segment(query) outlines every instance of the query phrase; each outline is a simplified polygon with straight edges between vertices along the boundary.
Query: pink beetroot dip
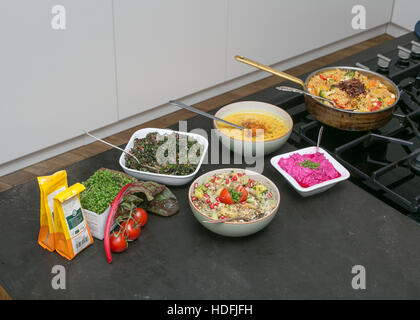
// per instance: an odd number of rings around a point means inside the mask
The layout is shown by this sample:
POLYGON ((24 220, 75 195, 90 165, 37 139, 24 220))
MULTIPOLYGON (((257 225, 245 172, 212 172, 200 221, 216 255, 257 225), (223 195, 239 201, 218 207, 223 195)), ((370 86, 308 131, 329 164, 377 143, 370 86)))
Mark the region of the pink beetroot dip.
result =
POLYGON ((317 152, 312 154, 305 154, 301 155, 296 153, 287 158, 280 158, 278 163, 280 167, 296 180, 300 186, 305 188, 342 176, 325 157, 322 153, 317 152), (317 169, 305 167, 306 164, 317 167, 317 169))

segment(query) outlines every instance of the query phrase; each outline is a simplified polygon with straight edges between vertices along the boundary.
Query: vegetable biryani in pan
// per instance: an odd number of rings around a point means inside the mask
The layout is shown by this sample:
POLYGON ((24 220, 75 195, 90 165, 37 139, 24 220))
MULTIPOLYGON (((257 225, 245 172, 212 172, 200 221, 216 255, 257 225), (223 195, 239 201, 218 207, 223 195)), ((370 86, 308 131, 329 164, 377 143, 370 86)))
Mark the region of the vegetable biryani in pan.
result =
POLYGON ((395 102, 396 96, 388 90, 387 86, 378 79, 371 78, 355 70, 350 70, 334 69, 322 72, 315 75, 308 81, 308 91, 313 94, 334 101, 338 108, 360 112, 371 112, 381 110, 390 106, 395 102))

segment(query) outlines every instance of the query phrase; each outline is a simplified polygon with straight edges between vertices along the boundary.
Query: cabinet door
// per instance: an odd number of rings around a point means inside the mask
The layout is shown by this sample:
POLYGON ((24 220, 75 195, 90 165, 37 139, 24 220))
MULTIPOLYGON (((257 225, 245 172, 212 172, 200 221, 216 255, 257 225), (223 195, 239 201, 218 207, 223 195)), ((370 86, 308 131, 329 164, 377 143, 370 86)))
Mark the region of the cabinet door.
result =
POLYGON ((414 30, 415 24, 419 21, 420 17, 420 1, 406 0, 395 0, 394 8, 392 18, 392 23, 394 23, 409 30, 414 30))
POLYGON ((223 82, 225 75, 225 61, 227 4, 226 0, 192 0, 132 1, 114 1, 115 17, 116 58, 119 110, 120 118, 124 118, 166 103, 170 100, 182 97, 223 82))
POLYGON ((361 0, 357 1, 349 0, 321 0, 317 1, 299 0, 289 1, 267 0, 262 1, 254 0, 229 0, 227 52, 227 80, 255 70, 257 70, 234 60, 234 55, 241 55, 268 65, 274 64, 326 45, 340 40, 363 31, 352 29, 352 19, 357 14, 352 13, 352 7, 358 4, 365 6, 366 11, 366 28, 369 29, 389 22, 393 0, 361 0))
POLYGON ((58 1, 9 0, 0 2, 0 37, 1 41, 0 60, 0 131, 1 141, 0 164, 83 134, 83 130, 90 130, 101 127, 117 120, 116 94, 111 0, 66 0, 58 1), (63 10, 52 12, 52 8, 58 3, 65 8, 65 19, 58 24, 66 29, 54 29, 52 23, 54 17, 63 17, 63 10))

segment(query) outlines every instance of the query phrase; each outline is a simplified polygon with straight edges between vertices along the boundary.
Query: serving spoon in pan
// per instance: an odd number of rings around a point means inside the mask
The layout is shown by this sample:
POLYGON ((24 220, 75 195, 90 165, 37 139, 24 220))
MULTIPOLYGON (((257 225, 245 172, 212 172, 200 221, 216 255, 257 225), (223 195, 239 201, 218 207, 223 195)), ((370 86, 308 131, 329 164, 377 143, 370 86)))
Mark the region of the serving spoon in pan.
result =
POLYGON ((332 100, 319 96, 315 95, 305 91, 291 87, 285 86, 276 87, 277 90, 282 91, 298 93, 310 96, 315 99, 320 99, 330 103, 335 107, 337 107, 337 104, 332 100))
MULTIPOLYGON (((275 88, 280 91, 284 91, 298 93, 310 96, 315 99, 318 99, 323 100, 330 103, 336 108, 343 109, 338 106, 335 102, 335 101, 319 96, 315 95, 305 91, 291 87, 285 86, 280 86, 275 88)), ((344 109, 349 111, 356 110, 355 108, 344 108, 344 109)))

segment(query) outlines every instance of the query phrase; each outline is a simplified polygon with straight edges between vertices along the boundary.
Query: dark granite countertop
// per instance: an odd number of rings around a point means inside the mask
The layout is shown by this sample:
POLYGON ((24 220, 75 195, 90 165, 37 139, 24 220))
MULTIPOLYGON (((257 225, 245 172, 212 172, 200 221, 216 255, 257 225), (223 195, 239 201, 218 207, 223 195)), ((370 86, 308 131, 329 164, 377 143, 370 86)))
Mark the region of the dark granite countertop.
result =
MULTIPOLYGON (((281 193, 280 211, 268 227, 253 235, 241 238, 228 238, 214 234, 200 225, 191 212, 186 195, 187 186, 171 188, 180 201, 181 212, 171 217, 149 216, 149 221, 138 240, 130 245, 125 253, 113 255, 112 265, 107 263, 104 252, 103 242, 95 239, 94 244, 71 261, 41 248, 37 242, 39 227, 39 189, 35 180, 0 193, 1 222, 0 227, 0 283, 13 298, 20 299, 303 299, 391 298, 395 299, 420 298, 420 249, 420 225, 383 203, 350 182, 346 181, 321 194, 306 198, 301 197, 269 163, 271 156, 293 150, 291 145, 287 144, 265 160, 264 174, 275 182, 281 193), (66 290, 54 290, 51 285, 53 265, 63 265, 66 271, 66 290), (352 267, 360 264, 366 269, 366 290, 352 289, 352 267)), ((69 185, 85 180, 97 169, 103 167, 120 170, 118 165, 119 151, 111 150, 65 168, 68 174, 69 185)), ((211 122, 196 116, 188 121, 189 130, 204 126, 208 131, 211 122)), ((205 165, 201 167, 199 174, 221 167, 244 167, 239 165, 205 165)))
MULTIPOLYGON (((306 198, 301 197, 269 163, 271 156, 293 150, 289 143, 265 159, 264 174, 275 182, 281 192, 281 202, 278 214, 268 227, 253 235, 241 238, 228 238, 212 233, 199 224, 191 212, 186 195, 188 185, 181 187, 170 187, 180 202, 181 211, 173 217, 149 216, 149 220, 139 239, 130 245, 125 253, 113 255, 113 264, 107 264, 102 241, 95 239, 94 244, 71 261, 41 248, 37 242, 39 227, 39 188, 35 180, 0 193, 0 283, 14 299, 420 299, 420 293, 420 225, 348 181, 343 182, 321 194, 306 198), (63 265, 66 271, 66 290, 53 290, 51 281, 55 274, 51 272, 54 265, 63 265), (352 289, 352 267, 362 265, 366 271, 366 290, 352 289)), ((118 163, 120 151, 110 150, 65 168, 68 174, 69 185, 84 180, 100 167, 120 170, 118 163)), ((398 40, 393 40, 346 59, 345 64, 363 61, 379 52, 386 52, 396 46, 398 40)), ((199 116, 188 120, 188 130, 202 128, 209 132, 212 122, 199 116)), ((198 175, 222 167, 244 167, 240 165, 214 165, 204 164, 198 175)), ((271 99, 275 89, 269 88, 259 93, 259 99, 264 100, 264 94, 271 99)), ((407 42, 415 36, 409 34, 400 38, 407 42)))

